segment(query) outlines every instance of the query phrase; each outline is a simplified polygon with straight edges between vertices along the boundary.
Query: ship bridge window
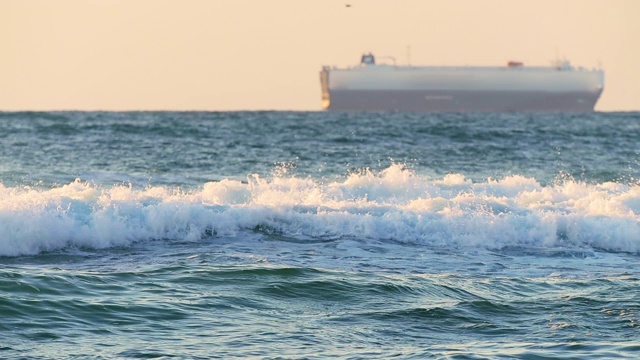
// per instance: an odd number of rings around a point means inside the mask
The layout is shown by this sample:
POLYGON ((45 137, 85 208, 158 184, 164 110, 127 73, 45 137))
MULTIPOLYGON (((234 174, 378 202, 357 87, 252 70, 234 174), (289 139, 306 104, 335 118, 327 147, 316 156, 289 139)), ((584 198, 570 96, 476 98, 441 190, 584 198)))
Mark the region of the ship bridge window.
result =
POLYGON ((361 63, 363 64, 370 65, 374 65, 375 63, 375 57, 370 53, 368 54, 363 54, 361 58, 361 63))

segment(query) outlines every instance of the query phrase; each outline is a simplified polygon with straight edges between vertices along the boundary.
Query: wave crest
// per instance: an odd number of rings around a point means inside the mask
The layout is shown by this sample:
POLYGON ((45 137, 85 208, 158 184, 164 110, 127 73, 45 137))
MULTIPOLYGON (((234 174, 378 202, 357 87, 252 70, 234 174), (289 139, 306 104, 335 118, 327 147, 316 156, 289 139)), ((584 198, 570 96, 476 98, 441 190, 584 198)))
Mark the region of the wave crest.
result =
POLYGON ((246 182, 226 179, 218 182, 209 182, 192 191, 160 186, 137 189, 130 185, 102 187, 78 180, 52 189, 37 189, 25 186, 11 187, 0 186, 0 256, 14 256, 32 254, 69 247, 103 248, 156 239, 198 240, 213 234, 232 236, 258 228, 268 228, 293 237, 310 238, 357 238, 394 241, 426 246, 499 248, 512 247, 582 247, 636 253, 640 252, 640 188, 637 184, 607 183, 589 184, 568 179, 544 187, 533 178, 516 175, 474 183, 460 174, 451 174, 439 179, 417 174, 398 163, 376 173, 366 169, 338 181, 325 182, 307 178, 287 177, 285 173, 266 180, 255 174, 249 175, 246 182))

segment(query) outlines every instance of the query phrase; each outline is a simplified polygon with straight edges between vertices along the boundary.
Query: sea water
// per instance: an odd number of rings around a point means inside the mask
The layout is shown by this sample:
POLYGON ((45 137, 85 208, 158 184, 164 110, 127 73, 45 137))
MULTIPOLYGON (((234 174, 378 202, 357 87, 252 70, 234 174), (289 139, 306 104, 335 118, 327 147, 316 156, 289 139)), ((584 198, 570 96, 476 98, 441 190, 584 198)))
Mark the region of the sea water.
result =
POLYGON ((0 358, 51 359, 169 358, 346 359, 433 358, 470 359, 634 358, 640 356, 640 113, 520 114, 456 114, 285 112, 17 112, 0 114, 0 358))

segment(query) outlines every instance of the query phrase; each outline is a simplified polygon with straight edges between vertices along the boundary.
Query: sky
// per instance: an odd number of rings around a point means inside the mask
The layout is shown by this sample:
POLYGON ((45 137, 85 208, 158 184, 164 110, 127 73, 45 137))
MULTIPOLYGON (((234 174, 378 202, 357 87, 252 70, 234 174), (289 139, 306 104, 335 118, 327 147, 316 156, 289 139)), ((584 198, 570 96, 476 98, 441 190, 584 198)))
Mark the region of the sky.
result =
POLYGON ((358 64, 362 53, 371 51, 379 57, 394 56, 397 64, 428 65, 503 65, 510 60, 524 61, 525 65, 548 65, 557 57, 569 59, 574 65, 590 68, 601 66, 605 71, 605 89, 595 109, 601 111, 640 111, 640 0, 248 0, 0 0, 0 110, 321 110, 319 72, 323 65, 350 66, 358 64))

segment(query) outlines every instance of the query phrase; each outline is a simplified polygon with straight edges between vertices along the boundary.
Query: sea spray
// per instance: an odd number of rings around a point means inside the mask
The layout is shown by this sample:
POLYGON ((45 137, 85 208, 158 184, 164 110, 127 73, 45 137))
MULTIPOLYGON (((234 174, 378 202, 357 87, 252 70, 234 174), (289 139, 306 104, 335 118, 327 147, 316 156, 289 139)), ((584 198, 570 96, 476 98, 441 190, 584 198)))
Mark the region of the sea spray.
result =
POLYGON ((461 174, 449 174, 440 179, 419 175, 400 164, 394 164, 376 174, 369 170, 347 176, 344 180, 326 182, 293 176, 264 179, 255 174, 249 175, 247 182, 226 179, 203 184, 202 188, 186 191, 177 187, 153 186, 137 189, 131 185, 99 186, 78 179, 72 183, 47 189, 18 186, 1 188, 0 217, 0 254, 7 256, 26 255, 72 247, 102 248, 158 239, 201 240, 216 234, 231 236, 260 227, 275 229, 283 234, 338 238, 365 237, 371 239, 440 247, 479 247, 493 249, 508 247, 582 247, 636 253, 640 248, 640 187, 632 184, 609 183, 591 184, 569 180, 542 187, 535 179, 518 175, 478 182, 469 181, 461 174))

